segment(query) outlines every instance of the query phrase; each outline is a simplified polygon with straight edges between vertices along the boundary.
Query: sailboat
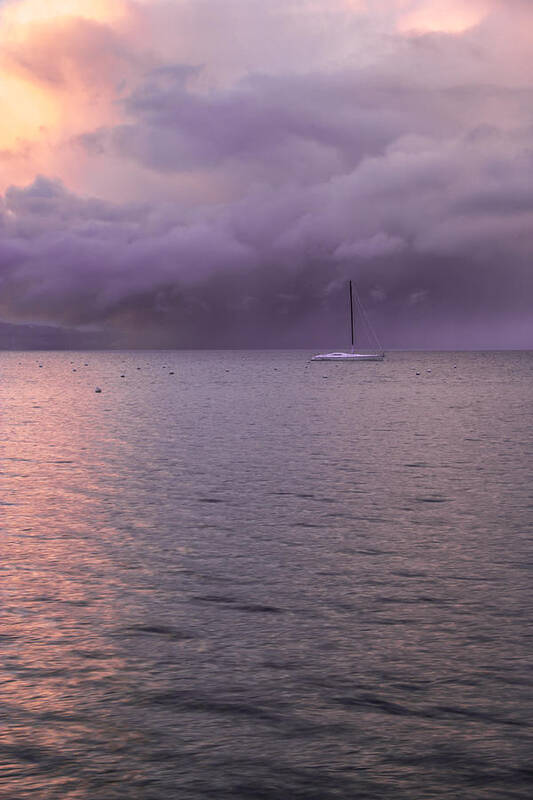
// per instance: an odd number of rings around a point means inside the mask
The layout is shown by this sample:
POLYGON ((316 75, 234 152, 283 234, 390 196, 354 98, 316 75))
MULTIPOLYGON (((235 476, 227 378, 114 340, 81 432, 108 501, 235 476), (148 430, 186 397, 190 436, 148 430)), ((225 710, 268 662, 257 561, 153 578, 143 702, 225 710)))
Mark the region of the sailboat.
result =
POLYGON ((379 347, 379 343, 367 319, 360 301, 358 301, 360 306, 361 312, 374 339, 376 344, 378 345, 377 352, 367 353, 359 353, 355 352, 355 339, 354 308, 352 282, 350 279, 349 284, 350 318, 351 328, 351 352, 335 352, 315 355, 310 359, 313 361, 382 361, 385 357, 384 351, 379 347))

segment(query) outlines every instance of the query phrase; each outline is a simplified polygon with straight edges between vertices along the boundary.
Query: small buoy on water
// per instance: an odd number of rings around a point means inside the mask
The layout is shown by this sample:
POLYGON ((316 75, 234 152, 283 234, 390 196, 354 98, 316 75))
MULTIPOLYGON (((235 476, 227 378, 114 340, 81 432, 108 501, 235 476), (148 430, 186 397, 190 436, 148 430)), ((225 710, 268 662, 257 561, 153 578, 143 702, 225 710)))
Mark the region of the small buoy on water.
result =
POLYGON ((431 373, 431 369, 427 369, 427 372, 430 373, 431 373))
POLYGON ((170 370, 169 375, 174 375, 175 374, 172 370, 171 372, 170 370))
POLYGON ((421 373, 417 371, 415 374, 417 375, 415 376, 419 376, 420 374, 421 373))
POLYGON ((120 378, 121 376, 121 378, 125 378, 125 374, 121 374, 120 378))
POLYGON ((95 393, 101 393, 102 391, 103 390, 99 387, 96 387, 95 389, 95 393))

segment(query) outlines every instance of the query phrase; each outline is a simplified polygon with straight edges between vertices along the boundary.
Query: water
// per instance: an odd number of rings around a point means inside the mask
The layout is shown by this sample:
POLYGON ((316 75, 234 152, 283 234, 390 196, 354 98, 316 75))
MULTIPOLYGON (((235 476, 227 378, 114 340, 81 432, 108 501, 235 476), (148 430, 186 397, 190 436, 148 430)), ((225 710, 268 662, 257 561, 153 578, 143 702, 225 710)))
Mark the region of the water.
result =
POLYGON ((382 364, 306 363, 307 353, 294 352, 0 353, 2 531, 0 539, 0 795, 1 799, 138 800, 387 798, 393 800, 528 798, 533 794, 531 705, 532 437, 533 353, 393 354, 382 364))

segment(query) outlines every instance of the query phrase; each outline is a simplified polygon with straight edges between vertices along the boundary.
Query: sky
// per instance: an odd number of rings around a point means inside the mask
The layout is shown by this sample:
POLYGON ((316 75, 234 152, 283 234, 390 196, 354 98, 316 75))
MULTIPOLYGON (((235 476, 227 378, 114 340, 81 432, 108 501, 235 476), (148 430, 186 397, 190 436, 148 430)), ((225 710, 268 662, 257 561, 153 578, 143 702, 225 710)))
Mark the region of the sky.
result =
POLYGON ((38 345, 44 325, 116 347, 309 347, 346 345, 346 280, 354 279, 373 327, 386 348, 533 348, 532 279, 533 225, 533 5, 532 0, 46 0, 0 0, 0 332, 32 324, 38 345))

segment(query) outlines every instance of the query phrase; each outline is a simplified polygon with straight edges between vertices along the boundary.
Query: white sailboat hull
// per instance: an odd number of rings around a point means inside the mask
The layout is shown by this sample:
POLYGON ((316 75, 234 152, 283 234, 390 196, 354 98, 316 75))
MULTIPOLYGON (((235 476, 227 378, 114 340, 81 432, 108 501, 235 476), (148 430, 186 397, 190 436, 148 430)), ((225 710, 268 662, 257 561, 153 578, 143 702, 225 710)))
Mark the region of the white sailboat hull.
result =
POLYGON ((336 353, 318 354, 311 358, 312 361, 383 361, 386 354, 382 353, 365 354, 359 353, 350 353, 334 352, 336 353))
POLYGON ((370 346, 378 348, 378 352, 362 353, 355 352, 355 335, 354 314, 353 297, 352 282, 350 279, 349 284, 349 299, 350 319, 351 341, 351 352, 333 352, 314 355, 310 360, 315 361, 357 362, 362 361, 383 361, 386 354, 382 350, 378 340, 371 328, 361 303, 359 302, 363 317, 373 336, 374 344, 370 346))

